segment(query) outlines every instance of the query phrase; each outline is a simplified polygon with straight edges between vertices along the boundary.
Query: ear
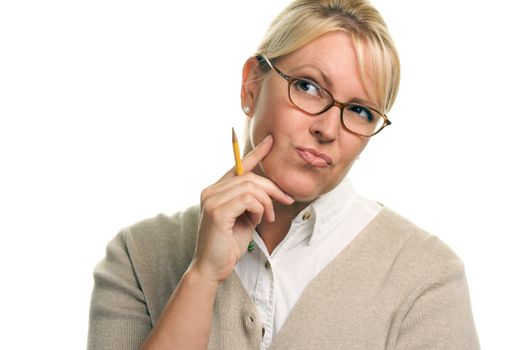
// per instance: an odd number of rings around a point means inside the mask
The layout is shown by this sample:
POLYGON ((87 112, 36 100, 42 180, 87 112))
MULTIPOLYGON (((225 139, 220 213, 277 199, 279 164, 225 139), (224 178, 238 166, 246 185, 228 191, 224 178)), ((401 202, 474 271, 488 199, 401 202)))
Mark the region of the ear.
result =
POLYGON ((261 77, 261 73, 258 60, 254 57, 250 57, 245 63, 243 67, 242 73, 241 96, 241 103, 242 109, 249 107, 248 112, 245 112, 248 117, 252 116, 256 102, 257 97, 260 84, 259 78, 261 77))

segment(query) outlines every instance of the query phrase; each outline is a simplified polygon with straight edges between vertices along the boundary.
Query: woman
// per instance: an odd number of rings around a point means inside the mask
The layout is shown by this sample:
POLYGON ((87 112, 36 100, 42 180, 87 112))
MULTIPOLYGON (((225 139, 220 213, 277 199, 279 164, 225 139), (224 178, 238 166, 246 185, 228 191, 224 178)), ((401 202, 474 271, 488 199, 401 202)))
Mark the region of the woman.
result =
POLYGON ((107 257, 96 269, 92 300, 89 349, 477 349, 478 345, 462 263, 448 247, 388 209, 355 193, 345 176, 370 139, 390 123, 385 114, 394 102, 399 82, 399 64, 397 54, 382 18, 366 1, 293 1, 273 22, 256 55, 248 59, 243 69, 241 103, 248 120, 243 175, 237 177, 233 169, 201 193, 201 204, 171 217, 161 216, 142 222, 122 231, 108 246, 107 257))

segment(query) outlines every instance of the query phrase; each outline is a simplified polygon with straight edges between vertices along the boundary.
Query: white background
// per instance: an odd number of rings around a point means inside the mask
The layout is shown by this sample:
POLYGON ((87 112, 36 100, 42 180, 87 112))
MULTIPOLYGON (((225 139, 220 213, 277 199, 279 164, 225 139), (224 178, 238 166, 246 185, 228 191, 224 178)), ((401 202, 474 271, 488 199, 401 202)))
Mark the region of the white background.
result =
MULTIPOLYGON (((93 267, 104 256, 106 244, 120 228, 161 212, 170 214, 198 201, 201 189, 221 176, 232 164, 230 129, 233 125, 242 134, 244 117, 239 104, 240 71, 245 59, 254 52, 269 22, 288 1, 194 1, 18 1, 0 2, 0 248, 2 348, 17 349, 43 348, 74 349, 85 348, 93 267)), ((525 87, 527 55, 525 49, 527 27, 519 1, 409 1, 374 0, 395 38, 404 68, 398 101, 389 115, 394 124, 374 138, 350 174, 358 191, 403 214, 450 245, 464 260, 470 287, 475 319, 483 349, 517 349, 524 346, 525 318, 527 312, 525 199, 526 195, 525 87)))

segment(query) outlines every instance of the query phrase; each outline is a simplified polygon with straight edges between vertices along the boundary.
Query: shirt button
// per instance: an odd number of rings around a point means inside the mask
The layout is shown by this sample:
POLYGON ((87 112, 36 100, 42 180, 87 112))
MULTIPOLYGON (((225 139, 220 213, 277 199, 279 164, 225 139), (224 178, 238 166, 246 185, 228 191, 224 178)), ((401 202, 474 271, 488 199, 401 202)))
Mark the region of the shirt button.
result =
POLYGON ((265 329, 266 328, 262 327, 262 339, 265 335, 265 329))
POLYGON ((302 220, 305 221, 309 219, 310 219, 311 215, 311 213, 309 212, 305 212, 302 217, 302 220))
POLYGON ((270 269, 270 264, 268 260, 267 260, 264 265, 266 269, 270 269))

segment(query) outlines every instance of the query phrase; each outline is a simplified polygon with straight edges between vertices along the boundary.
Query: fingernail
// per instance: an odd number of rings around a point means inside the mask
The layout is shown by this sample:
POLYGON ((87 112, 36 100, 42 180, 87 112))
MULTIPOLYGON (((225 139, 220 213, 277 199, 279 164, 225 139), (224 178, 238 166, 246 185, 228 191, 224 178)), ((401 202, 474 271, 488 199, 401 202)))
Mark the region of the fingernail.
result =
POLYGON ((291 203, 292 203, 296 200, 294 198, 287 194, 285 194, 285 196, 286 200, 287 200, 291 203))
POLYGON ((269 135, 268 135, 262 140, 262 144, 265 143, 269 142, 271 140, 272 136, 270 133, 269 135))

